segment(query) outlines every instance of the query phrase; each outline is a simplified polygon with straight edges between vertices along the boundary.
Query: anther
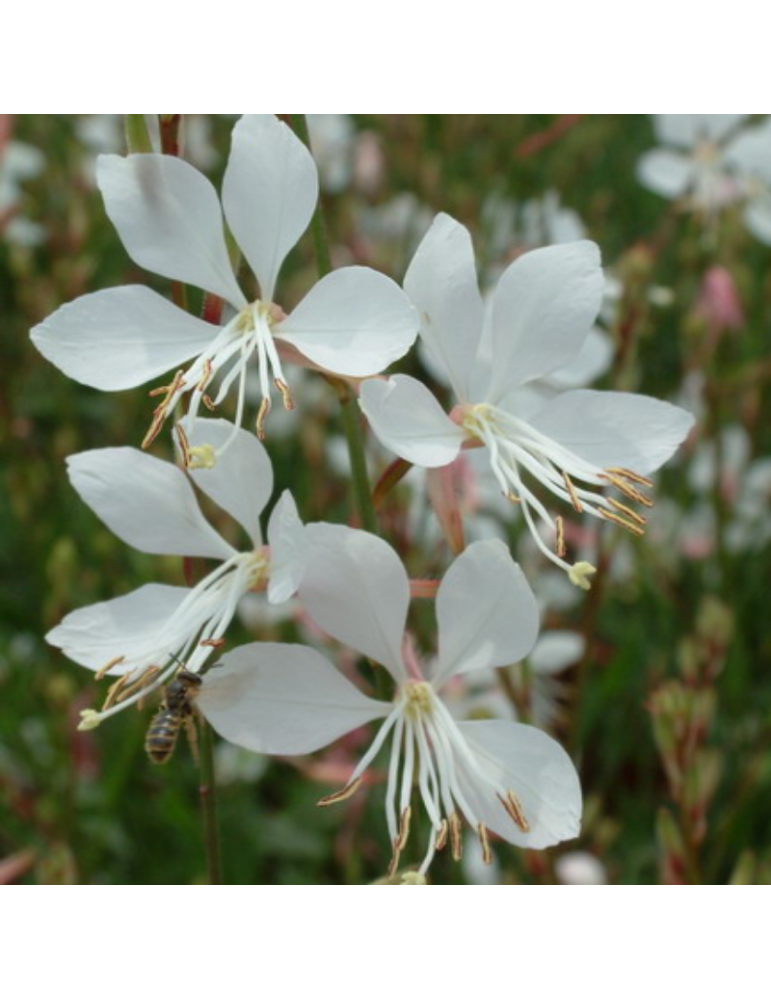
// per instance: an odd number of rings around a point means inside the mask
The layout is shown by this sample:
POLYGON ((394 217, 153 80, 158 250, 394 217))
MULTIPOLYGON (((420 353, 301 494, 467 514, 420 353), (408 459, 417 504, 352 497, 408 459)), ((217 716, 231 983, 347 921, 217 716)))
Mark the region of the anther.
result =
POLYGON ((221 647, 225 644, 226 640, 223 637, 218 639, 209 639, 203 640, 198 644, 203 647, 208 647, 217 649, 221 647))
POLYGON ((479 823, 477 829, 478 837, 482 852, 483 861, 485 865, 491 865, 493 858, 487 829, 484 824, 479 823))
POLYGON ((344 788, 321 799, 317 802, 317 806, 323 808, 337 804, 347 800, 354 795, 359 788, 364 778, 359 776, 355 781, 344 787, 344 788))
POLYGON ((406 807, 401 816, 397 843, 399 852, 403 851, 406 846, 409 837, 411 816, 411 807, 406 807))
POLYGON ((651 488, 653 487, 653 481, 643 476, 621 467, 610 467, 606 471, 629 481, 651 488))
POLYGON ((203 367, 203 372, 197 386, 198 390, 203 393, 212 377, 212 365, 211 361, 208 357, 204 362, 203 367))
POLYGON ((514 504, 521 504, 521 498, 511 490, 509 490, 504 494, 507 500, 514 504))
POLYGON ((567 552, 564 535, 564 522, 562 516, 558 516, 555 518, 556 530, 556 553, 559 558, 563 558, 566 556, 567 552))
POLYGON ((435 849, 438 851, 442 851, 447 844, 449 829, 447 820, 443 819, 435 838, 435 849))
POLYGON ((609 511, 604 508, 598 508, 600 515, 606 519, 611 521, 626 529, 638 537, 644 535, 644 529, 635 523, 631 522, 620 516, 609 511))
POLYGON ((647 519, 630 508, 612 498, 607 498, 608 502, 618 511, 630 519, 638 525, 643 526, 647 523, 647 519))
POLYGON ((583 509, 580 502, 571 479, 567 473, 568 472, 563 471, 562 476, 571 499, 574 508, 578 513, 582 513, 583 509))
POLYGON ((449 837, 452 857, 454 861, 459 862, 462 858, 462 831, 460 818, 456 811, 449 816, 449 837))
POLYGON ((256 430, 258 438, 262 441, 265 439, 265 430, 264 426, 265 420, 270 410, 270 400, 268 397, 264 397, 261 402, 256 421, 256 430))
POLYGON ((111 669, 121 663, 125 660, 125 655, 122 654, 115 657, 109 661, 96 672, 95 677, 95 681, 101 681, 111 669))
POLYGON ((190 459, 191 451, 187 434, 180 422, 175 425, 175 431, 179 448, 181 453, 183 467, 188 468, 190 465, 190 459))
POLYGON ((282 397, 284 408, 288 411, 294 410, 294 403, 287 384, 281 378, 274 378, 274 384, 279 391, 282 397))
POLYGON ((530 826, 525 816, 521 803, 515 794, 510 789, 505 796, 497 795, 500 801, 507 813, 521 832, 526 833, 530 832, 530 826))

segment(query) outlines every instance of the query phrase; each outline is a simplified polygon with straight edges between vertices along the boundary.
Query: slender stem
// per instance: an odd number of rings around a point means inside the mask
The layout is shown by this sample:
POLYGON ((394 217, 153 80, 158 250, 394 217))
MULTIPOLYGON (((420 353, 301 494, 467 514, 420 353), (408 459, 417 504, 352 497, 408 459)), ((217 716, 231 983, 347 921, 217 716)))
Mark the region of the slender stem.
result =
POLYGON ((144 115, 124 115, 124 124, 128 153, 148 153, 153 151, 151 142, 144 115))
MULTIPOLYGON (((334 387, 340 402, 345 434, 350 460, 354 504, 362 527, 372 533, 377 534, 377 522, 367 470, 364 439, 360 418, 360 411, 355 393, 345 381, 330 376, 329 381, 334 387)), ((316 261, 319 276, 323 277, 331 271, 331 256, 321 200, 319 200, 312 222, 312 231, 316 261)), ((308 125, 306 115, 288 115, 291 126, 300 139, 310 148, 308 125)))
POLYGON ((200 780, 199 791, 203 818, 208 880, 209 884, 222 884, 222 875, 217 813, 216 788, 213 752, 214 742, 213 731, 206 720, 200 719, 200 780))

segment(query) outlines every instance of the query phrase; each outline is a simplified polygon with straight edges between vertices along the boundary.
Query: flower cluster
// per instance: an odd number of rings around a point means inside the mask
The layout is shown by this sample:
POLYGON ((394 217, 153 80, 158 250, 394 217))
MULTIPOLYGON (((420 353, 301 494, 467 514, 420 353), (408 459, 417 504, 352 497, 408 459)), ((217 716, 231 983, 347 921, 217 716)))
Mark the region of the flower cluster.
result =
MULTIPOLYGON (((313 156, 288 127, 273 115, 246 115, 235 125, 220 198, 207 178, 183 159, 157 153, 100 156, 96 176, 108 214, 135 264, 204 293, 200 317, 140 285, 97 291, 60 308, 31 332, 36 347, 68 376, 102 390, 128 389, 174 372, 152 395, 157 400, 142 448, 148 449, 185 400, 188 409, 174 426, 174 463, 127 446, 89 451, 68 458, 70 481, 81 497, 119 538, 143 552, 209 560, 217 565, 191 586, 152 585, 70 614, 46 636, 69 657, 111 682, 103 708, 82 713, 86 730, 182 676, 195 678, 195 708, 226 740, 259 753, 297 756, 314 752, 353 730, 377 722, 377 733, 341 790, 320 799, 328 807, 354 796, 382 751, 385 758, 385 816, 392 854, 387 878, 395 879, 408 844, 415 798, 423 805, 427 835, 417 873, 398 884, 422 884, 435 853, 445 848, 460 860, 467 824, 485 863, 493 861, 493 837, 536 850, 579 836, 582 797, 576 769, 564 749, 540 728, 508 718, 468 720, 452 690, 459 677, 494 686, 495 672, 528 658, 538 641, 539 609, 525 576, 502 540, 464 543, 462 531, 447 530, 456 555, 438 585, 417 588, 392 546, 370 532, 323 522, 304 524, 289 492, 273 505, 265 536, 260 519, 273 500, 273 471, 265 444, 274 395, 293 410, 291 363, 334 378, 360 394, 361 409, 381 444, 404 461, 430 470, 425 480, 444 527, 461 520, 442 476, 470 449, 484 449, 491 482, 524 521, 537 547, 580 588, 589 589, 593 565, 569 560, 563 514, 551 512, 552 501, 642 535, 651 503, 649 476, 671 456, 693 425, 690 414, 647 396, 587 390, 558 378, 584 351, 606 290, 597 246, 582 238, 525 253, 504 270, 486 308, 478 287, 470 234, 444 213, 436 217, 412 260, 403 287, 368 267, 342 267, 321 278, 293 308, 275 301, 280 269, 316 211, 319 183, 313 156), (227 630, 245 596, 257 593, 276 605, 296 596, 306 620, 322 635, 365 657, 390 694, 373 698, 311 645, 255 642, 225 652, 227 630), (419 338, 431 364, 455 395, 448 411, 424 384, 411 376, 382 374, 419 338), (198 493, 242 527, 246 541, 236 548, 203 515, 198 493), (411 628, 412 599, 434 597, 436 640, 411 628), (248 369, 256 369, 260 393, 254 433, 244 428, 248 369), (201 415, 224 406, 234 388, 233 420, 201 415), (242 282, 238 275, 241 254, 253 275, 242 282)), ((570 653, 545 657, 545 676, 581 653, 569 638, 570 653)))

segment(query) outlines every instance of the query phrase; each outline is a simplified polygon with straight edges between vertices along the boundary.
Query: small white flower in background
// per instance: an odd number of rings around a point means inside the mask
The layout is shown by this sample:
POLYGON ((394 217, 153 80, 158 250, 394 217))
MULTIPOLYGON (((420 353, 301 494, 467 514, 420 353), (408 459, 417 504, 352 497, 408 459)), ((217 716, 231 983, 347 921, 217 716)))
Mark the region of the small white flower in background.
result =
POLYGON ((736 203, 745 203, 745 223, 752 233, 763 242, 771 243, 771 121, 767 120, 756 126, 743 127, 751 115, 653 115, 654 127, 661 146, 644 154, 638 163, 637 172, 640 182, 652 191, 669 199, 682 199, 685 206, 714 219, 721 209, 736 203))
POLYGON ((424 875, 436 851, 448 843, 455 858, 462 854, 461 816, 479 838, 486 860, 492 860, 488 831, 522 847, 542 848, 578 835, 582 797, 575 768, 561 746, 537 728, 503 720, 456 722, 444 702, 441 691, 455 675, 486 670, 516 661, 528 653, 537 637, 538 612, 531 590, 505 546, 498 541, 476 542, 453 562, 437 592, 438 656, 435 664, 420 664, 404 631, 410 599, 409 579, 398 557, 384 541, 360 531, 332 525, 312 525, 305 529, 312 548, 298 594, 313 619, 327 634, 385 667, 397 685, 392 703, 367 698, 319 653, 307 647, 266 643, 249 644, 225 655, 220 666, 206 674, 196 704, 222 737, 260 753, 297 755, 312 752, 368 722, 383 719, 376 738, 342 790, 320 801, 322 806, 341 802, 356 792, 366 771, 390 736, 386 794, 386 818, 393 851, 391 872, 395 872, 408 839, 414 781, 431 825, 430 841, 419 872, 424 875))
POLYGON ((567 885, 595 885, 608 884, 607 875, 605 868, 601 861, 587 852, 576 851, 563 854, 555 862, 555 870, 560 883, 567 885))
POLYGON ((351 116, 344 114, 323 114, 319 115, 307 115, 312 151, 317 164, 322 187, 331 193, 340 193, 349 186, 352 176, 356 130, 351 116))
MULTIPOLYGON (((109 448, 80 453, 67 459, 71 482, 84 501, 120 539, 142 552, 219 560, 221 564, 194 587, 149 584, 123 596, 72 612, 46 636, 48 642, 60 648, 69 658, 101 675, 118 676, 102 712, 86 711, 82 726, 88 729, 167 682, 182 664, 191 673, 199 673, 218 646, 244 595, 253 590, 267 589, 270 602, 283 602, 295 592, 303 564, 302 528, 292 498, 286 493, 273 510, 268 531, 270 550, 263 546, 259 517, 272 494, 273 478, 270 460, 257 438, 239 429, 222 459, 213 469, 188 471, 132 448, 109 448), (212 500, 245 528, 253 547, 239 552, 208 524, 200 510, 190 479, 212 500)), ((201 420, 194 433, 216 444, 233 437, 233 427, 224 420, 201 420)))
POLYGON ((405 290, 417 307, 421 322, 421 337, 435 364, 443 368, 459 402, 448 417, 427 387, 409 376, 367 380, 361 387, 361 405, 380 441, 405 460, 432 469, 451 464, 464 446, 485 446, 493 472, 504 495, 521 510, 535 542, 549 559, 568 573, 571 582, 587 590, 594 568, 587 563, 567 564, 562 517, 553 517, 529 485, 533 479, 576 510, 620 524, 634 534, 642 534, 646 520, 628 502, 648 507, 652 502, 642 489, 652 484, 646 477, 672 455, 694 424, 691 415, 670 404, 643 395, 570 389, 538 407, 534 400, 523 405, 521 388, 556 371, 578 355, 600 307, 604 284, 597 246, 585 241, 537 250, 520 256, 500 278, 486 322, 477 283, 471 239, 465 227, 441 213, 419 248, 405 279, 405 290), (541 537, 536 516, 552 531, 557 551, 552 551, 541 537), (622 500, 597 492, 606 486, 617 490, 622 500))
MULTIPOLYGON (((363 267, 340 268, 320 280, 288 317, 274 301, 275 282, 284 259, 310 223, 318 197, 318 175, 312 156, 291 130, 272 115, 246 115, 236 125, 223 181, 222 210, 215 189, 205 176, 180 158, 155 154, 99 157, 97 171, 106 210, 130 256, 137 264, 170 279, 193 285, 223 299, 231 316, 221 328, 189 314, 143 286, 128 286, 89 294, 59 309, 31 332, 38 349, 71 378, 104 391, 132 388, 178 367, 170 384, 151 393, 161 397, 143 445, 150 443, 184 395, 191 396, 185 428, 191 434, 200 405, 215 409, 237 383, 236 427, 242 422, 247 365, 256 354, 262 397, 256 426, 261 437, 271 404, 271 380, 290 409, 293 404, 277 348, 282 345, 321 369, 353 379, 375 374, 406 353, 418 332, 414 310, 400 288, 384 275, 363 267), (249 303, 238 284, 231 265, 223 231, 223 209, 229 228, 259 282, 260 298, 249 303)), ((230 442, 221 442, 216 457, 230 442)))
POLYGON ((8 242, 27 247, 37 245, 44 238, 45 232, 43 227, 19 215, 17 211, 23 195, 23 183, 39 175, 45 167, 45 159, 41 151, 29 144, 7 139, 6 132, 10 133, 12 121, 5 123, 1 119, 12 119, 13 116, 0 116, 0 236, 8 242))

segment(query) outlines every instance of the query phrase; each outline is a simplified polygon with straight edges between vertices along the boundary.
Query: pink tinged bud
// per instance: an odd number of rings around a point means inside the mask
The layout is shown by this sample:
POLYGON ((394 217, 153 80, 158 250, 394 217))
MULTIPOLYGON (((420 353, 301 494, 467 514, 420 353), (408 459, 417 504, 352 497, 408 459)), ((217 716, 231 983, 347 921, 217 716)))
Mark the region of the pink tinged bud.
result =
POLYGON ((742 328, 745 322, 738 291, 732 275, 726 268, 717 265, 709 268, 704 277, 697 302, 696 309, 697 315, 709 325, 711 331, 718 334, 728 330, 737 330, 742 328))
POLYGON ((375 133, 366 131, 360 134, 357 140, 354 155, 354 164, 353 168, 355 187, 365 194, 371 196, 377 193, 382 187, 385 174, 385 161, 380 141, 375 133))
POLYGON ((455 554, 460 554, 465 548, 465 538, 457 486, 457 460, 449 465, 439 468, 427 470, 426 480, 429 499, 438 519, 448 543, 455 554))

